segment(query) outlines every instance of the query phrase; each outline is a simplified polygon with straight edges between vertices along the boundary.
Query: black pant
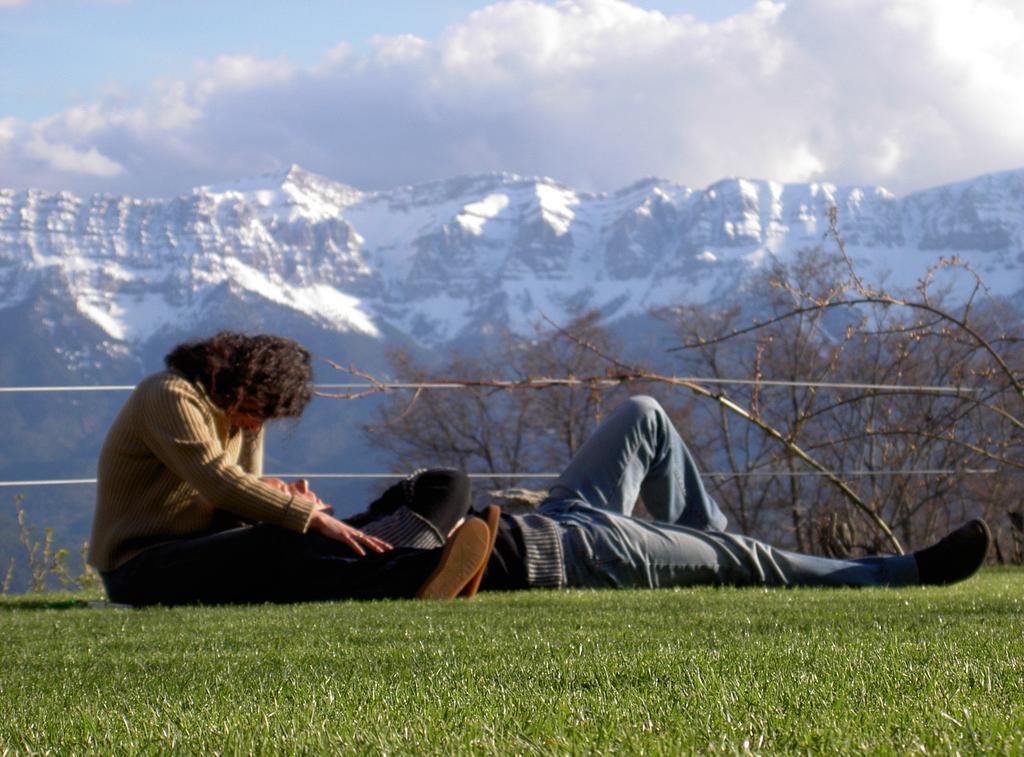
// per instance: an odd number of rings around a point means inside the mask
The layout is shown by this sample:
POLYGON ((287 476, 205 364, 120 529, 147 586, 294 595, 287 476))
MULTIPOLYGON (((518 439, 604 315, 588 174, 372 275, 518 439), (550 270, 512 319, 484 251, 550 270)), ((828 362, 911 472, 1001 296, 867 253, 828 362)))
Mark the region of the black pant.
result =
POLYGON ((210 603, 214 604, 390 598, 412 597, 437 564, 441 551, 398 548, 382 554, 370 553, 361 558, 345 545, 315 533, 301 534, 265 524, 230 529, 158 545, 147 549, 116 570, 102 575, 110 600, 134 605, 210 603))
MULTIPOLYGON (((281 602, 412 597, 437 564, 441 550, 400 549, 359 557, 343 544, 314 533, 300 534, 266 524, 223 529, 151 547, 114 571, 102 575, 110 600, 137 605, 156 604, 281 602)), ((444 535, 470 510, 470 484, 467 476, 451 469, 430 470, 392 486, 362 514, 346 519, 355 528, 405 505, 430 521, 444 535)))

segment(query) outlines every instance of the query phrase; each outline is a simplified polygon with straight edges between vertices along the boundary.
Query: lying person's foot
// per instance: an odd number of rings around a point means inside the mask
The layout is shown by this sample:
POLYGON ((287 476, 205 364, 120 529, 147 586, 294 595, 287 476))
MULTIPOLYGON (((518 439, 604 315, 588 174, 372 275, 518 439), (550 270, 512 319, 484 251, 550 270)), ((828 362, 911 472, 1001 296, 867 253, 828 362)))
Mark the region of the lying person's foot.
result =
POLYGON ((980 519, 975 519, 953 531, 933 545, 913 553, 917 563, 920 584, 945 585, 963 580, 974 574, 984 562, 992 540, 990 531, 986 523, 980 519))
POLYGON ((457 597, 464 588, 472 581, 477 573, 485 566, 493 546, 487 524, 479 518, 474 517, 469 519, 450 537, 445 546, 436 569, 420 588, 415 597, 422 599, 451 599, 457 597))

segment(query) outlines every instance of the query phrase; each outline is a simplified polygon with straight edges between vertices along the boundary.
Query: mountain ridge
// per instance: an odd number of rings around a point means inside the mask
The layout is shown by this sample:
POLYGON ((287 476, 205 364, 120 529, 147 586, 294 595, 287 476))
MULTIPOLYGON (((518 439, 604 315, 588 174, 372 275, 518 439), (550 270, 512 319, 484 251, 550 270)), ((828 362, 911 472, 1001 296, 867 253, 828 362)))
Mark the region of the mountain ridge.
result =
POLYGON ((725 178, 699 190, 650 176, 612 192, 582 192, 548 177, 526 177, 502 172, 468 175, 387 190, 363 191, 292 165, 280 172, 202 187, 166 200, 0 188, 0 312, 24 301, 44 270, 65 280, 73 308, 116 341, 142 345, 169 326, 204 325, 210 297, 226 282, 229 291, 280 305, 340 333, 355 332, 377 338, 385 330, 396 330, 428 349, 500 328, 526 334, 540 313, 562 320, 583 309, 599 309, 611 318, 634 315, 652 306, 717 300, 735 291, 746 275, 768 262, 823 243, 829 209, 837 206, 842 233, 850 251, 871 268, 887 269, 899 285, 910 286, 939 252, 965 256, 983 272, 998 271, 997 294, 1014 295, 1024 284, 1020 271, 1024 238, 1024 169, 990 174, 897 198, 882 187, 725 178))

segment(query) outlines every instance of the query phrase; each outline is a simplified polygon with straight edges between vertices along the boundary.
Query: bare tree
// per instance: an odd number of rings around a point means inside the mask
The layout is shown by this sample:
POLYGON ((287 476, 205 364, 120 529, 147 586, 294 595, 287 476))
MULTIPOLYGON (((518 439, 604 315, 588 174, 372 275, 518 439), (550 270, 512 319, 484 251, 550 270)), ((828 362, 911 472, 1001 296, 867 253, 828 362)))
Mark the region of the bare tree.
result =
MULTIPOLYGON (((450 465, 466 471, 493 474, 489 484, 498 488, 521 486, 525 481, 509 473, 559 471, 588 437, 600 420, 605 404, 627 394, 628 389, 615 385, 607 391, 570 383, 575 376, 589 376, 605 367, 594 351, 559 333, 540 333, 531 341, 506 336, 498 349, 486 350, 470 356, 454 353, 442 367, 418 365, 405 351, 390 355, 393 374, 406 384, 427 381, 483 382, 457 391, 437 390, 393 396, 376 421, 364 430, 372 443, 387 451, 395 462, 404 467, 450 465), (489 383, 497 377, 513 382, 552 376, 569 382, 545 387, 544 391, 506 391, 489 383)), ((597 325, 597 315, 590 314, 572 323, 571 330, 589 343, 613 350, 608 334, 597 325)))

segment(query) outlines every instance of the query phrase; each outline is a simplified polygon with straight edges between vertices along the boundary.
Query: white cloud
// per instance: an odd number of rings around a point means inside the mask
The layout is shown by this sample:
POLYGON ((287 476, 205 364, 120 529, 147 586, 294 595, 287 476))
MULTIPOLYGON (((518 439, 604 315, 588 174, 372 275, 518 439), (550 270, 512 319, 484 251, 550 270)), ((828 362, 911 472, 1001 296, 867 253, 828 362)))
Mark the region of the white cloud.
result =
POLYGON ((196 67, 198 78, 197 96, 199 100, 204 100, 219 90, 224 90, 236 92, 259 89, 288 81, 296 75, 296 69, 285 59, 265 60, 249 55, 223 55, 217 57, 212 63, 200 62, 196 67))
POLYGON ((18 124, 18 120, 12 117, 0 118, 0 150, 4 149, 8 143, 13 141, 15 137, 18 124))
POLYGON ((99 152, 95 147, 79 148, 69 144, 49 141, 37 130, 23 143, 22 148, 28 156, 42 162, 56 171, 67 174, 82 174, 87 176, 105 178, 115 177, 122 173, 123 168, 120 164, 99 152))
POLYGON ((1024 13, 1013 0, 766 0, 715 25, 645 10, 619 0, 507 0, 472 13, 433 42, 405 35, 379 38, 364 56, 342 42, 311 67, 247 56, 225 56, 198 65, 190 81, 155 81, 144 100, 126 103, 122 97, 77 107, 35 123, 0 122, 0 174, 5 184, 169 195, 202 183, 263 172, 293 162, 361 187, 383 187, 477 171, 499 170, 548 175, 588 188, 613 188, 648 174, 700 186, 730 174, 786 180, 825 179, 842 183, 881 183, 899 192, 1024 164, 1024 99, 1017 94, 1024 77, 1024 13))

